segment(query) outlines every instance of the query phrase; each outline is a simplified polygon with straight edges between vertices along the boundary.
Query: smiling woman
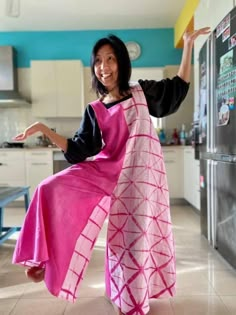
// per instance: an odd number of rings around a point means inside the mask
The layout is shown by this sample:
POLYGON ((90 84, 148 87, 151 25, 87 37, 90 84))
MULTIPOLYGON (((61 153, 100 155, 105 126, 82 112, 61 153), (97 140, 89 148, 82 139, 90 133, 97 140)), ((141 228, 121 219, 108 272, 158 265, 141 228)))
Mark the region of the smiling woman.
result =
POLYGON ((172 114, 179 108, 189 89, 190 70, 193 42, 200 35, 208 33, 208 27, 184 35, 185 44, 182 61, 177 73, 174 77, 158 81, 140 79, 134 83, 130 83, 131 63, 127 49, 123 41, 115 35, 109 35, 98 40, 92 49, 91 62, 92 85, 99 98, 87 105, 80 127, 72 138, 67 139, 53 131, 44 124, 37 122, 15 137, 16 140, 23 140, 39 131, 43 132, 51 141, 64 151, 64 156, 72 166, 42 181, 35 191, 14 253, 13 262, 28 266, 27 276, 33 281, 38 282, 37 270, 41 267, 40 280, 44 279, 49 290, 54 295, 74 302, 79 294, 80 285, 91 257, 92 251, 105 220, 108 216, 107 241, 106 245, 105 282, 106 294, 114 304, 119 314, 132 314, 143 315, 149 312, 149 299, 174 296, 176 279, 175 264, 175 252, 170 214, 169 193, 163 155, 160 141, 152 124, 150 116, 161 117, 172 114), (95 157, 91 161, 87 157, 95 157), (63 228, 63 238, 60 236, 63 228))

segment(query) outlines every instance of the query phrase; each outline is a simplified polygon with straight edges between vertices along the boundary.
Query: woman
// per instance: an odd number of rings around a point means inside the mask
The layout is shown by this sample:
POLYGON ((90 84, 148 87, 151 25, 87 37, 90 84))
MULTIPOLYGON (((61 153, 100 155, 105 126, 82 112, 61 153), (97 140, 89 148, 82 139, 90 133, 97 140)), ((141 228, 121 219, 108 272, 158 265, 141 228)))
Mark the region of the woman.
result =
POLYGON ((37 187, 26 216, 24 224, 14 252, 13 263, 28 265, 27 276, 36 282, 44 279, 48 289, 54 295, 74 302, 78 295, 78 289, 91 256, 92 250, 99 232, 108 214, 109 218, 106 253, 106 294, 116 307, 119 314, 147 314, 149 310, 149 298, 172 297, 175 292, 175 255, 169 207, 169 196, 164 163, 160 143, 150 119, 150 114, 156 117, 163 117, 176 111, 185 97, 188 91, 193 43, 198 36, 209 32, 208 27, 185 34, 182 61, 176 77, 160 81, 139 80, 136 84, 130 85, 131 65, 127 50, 123 42, 113 35, 100 39, 93 48, 91 62, 92 84, 100 99, 88 105, 80 128, 72 139, 67 139, 57 134, 41 123, 37 122, 29 127, 14 139, 23 140, 35 133, 40 131, 65 152, 66 159, 73 165, 67 169, 46 179, 37 187), (90 156, 94 156, 94 160, 87 160, 90 156))

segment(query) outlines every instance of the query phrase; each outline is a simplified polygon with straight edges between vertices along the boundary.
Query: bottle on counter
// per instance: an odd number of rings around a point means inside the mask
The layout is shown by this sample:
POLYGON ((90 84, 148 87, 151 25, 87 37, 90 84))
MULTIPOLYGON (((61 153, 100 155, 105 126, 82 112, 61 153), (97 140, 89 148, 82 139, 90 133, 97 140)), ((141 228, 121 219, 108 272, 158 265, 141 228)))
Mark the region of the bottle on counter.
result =
POLYGON ((185 145, 186 143, 186 135, 185 126, 183 123, 182 126, 180 133, 180 143, 181 145, 185 145))
POLYGON ((161 128, 159 131, 158 136, 161 144, 165 144, 166 142, 166 135, 164 129, 161 128))
POLYGON ((176 127, 173 131, 172 138, 172 139, 171 143, 175 145, 179 145, 179 137, 178 132, 176 127))

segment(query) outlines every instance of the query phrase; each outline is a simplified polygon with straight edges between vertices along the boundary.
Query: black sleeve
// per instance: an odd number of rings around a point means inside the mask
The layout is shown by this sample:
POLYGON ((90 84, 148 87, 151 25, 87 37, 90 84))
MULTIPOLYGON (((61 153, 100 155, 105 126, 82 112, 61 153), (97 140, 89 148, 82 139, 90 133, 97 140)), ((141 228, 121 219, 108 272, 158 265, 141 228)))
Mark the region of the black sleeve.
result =
POLYGON ((95 115, 94 111, 91 105, 88 105, 86 109, 79 129, 75 134, 73 138, 67 139, 68 143, 67 152, 64 153, 65 158, 69 163, 74 164, 84 161, 87 158, 93 156, 97 154, 101 151, 102 145, 102 139, 101 134, 95 115))
POLYGON ((138 81, 142 88, 146 98, 149 110, 150 115, 157 117, 163 117, 171 114, 177 111, 180 105, 186 96, 189 88, 189 84, 176 75, 174 78, 170 79, 169 78, 158 81, 152 80, 140 80, 138 81))

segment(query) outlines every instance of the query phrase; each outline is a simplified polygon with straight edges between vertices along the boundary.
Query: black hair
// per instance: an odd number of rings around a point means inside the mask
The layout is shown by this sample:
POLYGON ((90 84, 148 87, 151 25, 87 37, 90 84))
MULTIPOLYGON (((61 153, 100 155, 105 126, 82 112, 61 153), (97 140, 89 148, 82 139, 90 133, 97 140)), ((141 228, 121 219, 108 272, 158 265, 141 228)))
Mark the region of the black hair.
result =
POLYGON ((92 83, 92 88, 98 96, 108 94, 106 87, 98 80, 95 74, 94 69, 95 61, 98 50, 103 46, 107 44, 111 46, 113 50, 117 60, 118 68, 118 81, 119 91, 121 95, 122 95, 129 90, 129 82, 131 75, 131 63, 127 49, 124 43, 121 39, 114 35, 112 33, 106 37, 99 39, 95 44, 93 48, 90 63, 91 67, 92 83))

